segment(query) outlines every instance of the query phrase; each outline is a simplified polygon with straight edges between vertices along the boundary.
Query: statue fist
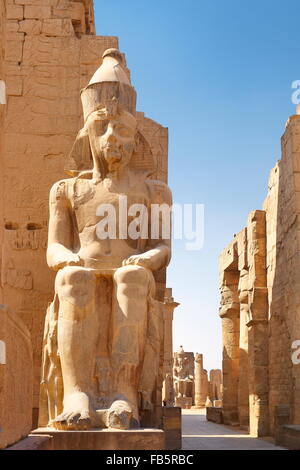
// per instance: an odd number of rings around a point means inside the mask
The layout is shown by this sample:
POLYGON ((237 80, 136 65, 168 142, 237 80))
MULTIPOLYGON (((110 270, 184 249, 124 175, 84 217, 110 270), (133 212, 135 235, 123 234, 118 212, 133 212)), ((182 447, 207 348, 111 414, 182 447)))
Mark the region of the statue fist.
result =
POLYGON ((142 254, 138 255, 135 255, 131 256, 127 259, 123 260, 122 265, 123 266, 132 265, 136 265, 149 269, 153 268, 152 267, 152 261, 151 256, 150 256, 146 254, 142 254))
POLYGON ((67 266, 78 266, 82 265, 80 257, 76 254, 70 252, 68 253, 64 253, 58 254, 58 255, 55 260, 55 265, 54 263, 53 268, 57 271, 67 266))

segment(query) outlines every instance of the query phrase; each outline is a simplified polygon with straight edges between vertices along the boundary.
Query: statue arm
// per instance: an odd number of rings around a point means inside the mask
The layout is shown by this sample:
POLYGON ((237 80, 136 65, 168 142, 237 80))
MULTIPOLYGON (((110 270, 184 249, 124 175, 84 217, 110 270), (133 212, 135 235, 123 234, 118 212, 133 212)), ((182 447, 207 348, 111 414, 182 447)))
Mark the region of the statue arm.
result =
POLYGON ((164 238, 160 235, 158 239, 151 239, 151 208, 152 204, 160 205, 162 204, 171 209, 172 205, 172 194, 168 186, 161 182, 151 181, 149 182, 150 196, 150 204, 151 202, 149 217, 149 239, 147 243, 147 250, 139 255, 130 256, 127 260, 124 260, 123 265, 136 264, 154 271, 164 268, 169 264, 171 257, 171 211, 170 214, 170 218, 169 237, 164 238))
POLYGON ((72 245, 73 237, 72 230, 73 226, 72 223, 70 202, 65 193, 65 187, 66 183, 64 181, 54 184, 50 192, 50 212, 48 238, 47 259, 48 266, 57 271, 67 265, 80 265, 80 259, 78 255, 72 251, 73 246, 72 245))

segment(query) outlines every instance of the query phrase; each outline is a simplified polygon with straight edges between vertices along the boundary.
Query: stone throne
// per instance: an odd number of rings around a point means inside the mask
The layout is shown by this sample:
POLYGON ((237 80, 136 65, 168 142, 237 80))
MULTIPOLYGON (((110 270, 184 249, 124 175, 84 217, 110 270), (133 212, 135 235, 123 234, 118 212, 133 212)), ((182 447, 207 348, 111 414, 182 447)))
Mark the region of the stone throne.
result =
MULTIPOLYGON (((136 138, 136 146, 128 166, 131 172, 138 175, 138 179, 146 181, 151 193, 151 202, 157 204, 170 203, 169 193, 165 183, 166 176, 162 171, 162 156, 166 149, 166 135, 162 127, 145 118, 142 113, 136 113, 135 108, 136 94, 131 85, 123 57, 117 50, 107 50, 103 56, 103 64, 95 74, 87 88, 82 91, 82 100, 85 118, 94 110, 103 106, 115 108, 115 100, 118 106, 136 117, 138 123, 136 138)), ((160 266, 153 271, 156 287, 155 294, 149 296, 145 346, 143 358, 139 367, 138 400, 139 421, 141 426, 161 428, 162 422, 161 394, 162 388, 163 342, 163 301, 165 289, 166 266, 160 266)), ((57 416, 62 413, 64 397, 64 384, 58 340, 59 314, 59 297, 56 292, 53 302, 48 307, 45 323, 43 346, 42 375, 40 399, 40 413, 39 424, 43 427, 52 425, 57 416)), ((112 378, 112 372, 109 354, 110 320, 112 305, 113 283, 111 274, 108 269, 107 273, 103 272, 97 282, 97 294, 101 301, 101 311, 103 326, 99 332, 92 386, 97 403, 97 427, 108 427, 106 414, 109 406, 109 396, 112 378)), ((82 186, 93 180, 95 173, 95 162, 87 130, 84 126, 77 137, 66 163, 65 171, 71 178, 57 184, 56 199, 62 199, 65 185, 82 186)), ((139 251, 146 251, 145 241, 141 239, 139 251)), ((101 168, 97 168, 101 174, 101 168)), ((130 427, 135 424, 131 422, 130 427)))

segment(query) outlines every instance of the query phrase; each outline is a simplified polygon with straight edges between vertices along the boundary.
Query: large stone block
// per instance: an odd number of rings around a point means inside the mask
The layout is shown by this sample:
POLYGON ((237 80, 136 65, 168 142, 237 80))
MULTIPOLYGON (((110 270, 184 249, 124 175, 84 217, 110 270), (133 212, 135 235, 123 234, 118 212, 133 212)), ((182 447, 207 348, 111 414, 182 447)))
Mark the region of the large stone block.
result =
POLYGON ((57 0, 14 0, 14 3, 18 5, 23 5, 38 6, 42 6, 46 7, 47 6, 49 7, 54 6, 57 4, 57 0))
POLYGON ((220 424, 223 424, 223 409, 220 407, 207 407, 206 410, 206 417, 207 421, 209 421, 220 424))
POLYGON ((38 35, 41 33, 42 25, 42 21, 35 19, 25 19, 27 20, 20 21, 19 24, 19 31, 28 34, 34 35, 38 35))
POLYGON ((50 428, 38 428, 31 435, 47 435, 52 436, 52 445, 53 450, 165 450, 165 435, 164 431, 156 429, 119 430, 113 429, 100 429, 81 431, 61 431, 50 428))
POLYGON ((23 6, 19 5, 14 5, 10 4, 6 6, 6 18, 9 19, 13 19, 22 20, 24 16, 23 6))
POLYGON ((7 88, 7 95, 10 96, 21 96, 23 91, 23 81, 22 77, 15 76, 17 77, 13 77, 9 80, 7 88))
MULTIPOLYGON (((104 51, 108 48, 118 48, 118 38, 114 36, 91 36, 87 35, 82 37, 81 44, 81 58, 80 56, 81 66, 84 65, 94 64, 96 69, 101 63, 101 57, 104 51)), ((88 72, 88 80, 90 77, 90 72, 88 72)))
POLYGON ((51 18, 51 7, 42 5, 26 5, 24 9, 24 18, 29 19, 38 19, 51 18))
POLYGON ((20 451, 29 450, 31 451, 34 450, 53 450, 52 445, 52 436, 42 435, 28 435, 28 436, 17 443, 11 446, 4 450, 20 451))
POLYGON ((176 407, 180 407, 184 409, 188 409, 192 407, 193 401, 192 397, 176 397, 175 400, 175 405, 176 407))
POLYGON ((167 450, 172 450, 181 449, 182 443, 181 420, 181 407, 162 407, 163 430, 165 431, 165 446, 167 450))
POLYGON ((283 446, 291 450, 300 450, 300 425, 283 425, 277 435, 276 440, 276 444, 279 445, 283 446))
POLYGON ((60 37, 74 36, 74 31, 72 23, 70 19, 66 18, 67 19, 46 19, 43 21, 42 32, 44 34, 47 36, 60 37))
POLYGON ((23 41, 17 40, 8 40, 6 41, 5 52, 5 60, 12 62, 18 63, 22 60, 23 50, 23 41))
MULTIPOLYGON (((72 66, 79 67, 80 61, 80 49, 77 37, 64 38, 39 36, 29 36, 25 38, 24 47, 23 65, 31 66, 52 65, 56 66, 63 63, 65 67, 72 66)), ((48 86, 48 92, 51 92, 51 88, 48 86)))

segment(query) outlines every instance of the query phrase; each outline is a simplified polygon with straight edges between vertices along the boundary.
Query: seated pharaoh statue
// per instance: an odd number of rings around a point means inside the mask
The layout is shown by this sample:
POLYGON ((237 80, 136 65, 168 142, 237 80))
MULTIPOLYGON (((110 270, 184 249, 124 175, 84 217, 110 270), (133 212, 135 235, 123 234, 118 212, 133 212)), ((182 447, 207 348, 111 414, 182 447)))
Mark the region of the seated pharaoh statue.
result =
POLYGON ((40 410, 40 425, 66 430, 70 429, 105 428, 129 429, 140 426, 141 412, 153 410, 156 404, 154 398, 159 381, 161 358, 160 303, 155 296, 155 273, 165 268, 170 260, 170 237, 164 236, 160 228, 153 230, 150 212, 153 205, 164 204, 171 208, 171 193, 166 184, 152 178, 155 159, 145 138, 139 130, 136 115, 136 93, 131 84, 122 54, 117 49, 109 49, 103 55, 102 64, 81 94, 84 116, 84 126, 78 135, 68 160, 68 172, 71 177, 55 183, 50 191, 50 213, 47 256, 48 265, 56 272, 54 301, 48 307, 45 323, 43 350, 40 410))
POLYGON ((181 346, 179 350, 176 354, 174 360, 174 370, 173 368, 174 386, 176 399, 191 397, 193 396, 193 386, 194 378, 192 374, 191 376, 190 369, 190 360, 181 346))

